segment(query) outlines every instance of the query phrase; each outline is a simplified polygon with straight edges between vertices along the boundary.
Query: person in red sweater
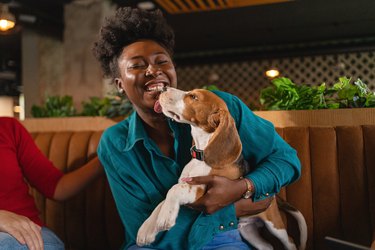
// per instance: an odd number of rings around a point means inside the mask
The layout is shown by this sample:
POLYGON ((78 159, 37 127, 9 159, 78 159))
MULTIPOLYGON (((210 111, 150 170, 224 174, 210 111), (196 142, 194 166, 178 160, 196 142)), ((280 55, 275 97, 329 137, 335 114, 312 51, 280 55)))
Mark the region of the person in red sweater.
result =
POLYGON ((48 160, 38 148, 30 135, 20 122, 13 118, 0 117, 0 249, 64 249, 64 245, 61 241, 52 231, 45 227, 43 223, 39 217, 39 213, 33 198, 29 193, 29 184, 35 188, 46 197, 58 201, 63 201, 73 196, 79 192, 91 182, 104 173, 103 169, 97 157, 96 157, 80 168, 67 174, 63 173, 54 166, 52 162, 48 160))

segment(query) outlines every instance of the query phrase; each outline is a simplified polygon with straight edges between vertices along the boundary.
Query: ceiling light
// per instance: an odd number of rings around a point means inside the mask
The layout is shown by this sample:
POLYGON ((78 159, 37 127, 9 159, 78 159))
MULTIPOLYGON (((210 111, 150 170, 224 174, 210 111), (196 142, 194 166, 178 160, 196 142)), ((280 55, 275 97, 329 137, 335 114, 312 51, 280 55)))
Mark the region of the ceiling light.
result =
POLYGON ((0 30, 2 31, 6 31, 13 28, 15 25, 15 16, 9 12, 8 6, 5 4, 3 4, 1 8, 0 19, 0 30))
POLYGON ((280 73, 278 69, 273 68, 271 69, 270 69, 265 72, 266 76, 270 78, 274 78, 280 75, 280 73))

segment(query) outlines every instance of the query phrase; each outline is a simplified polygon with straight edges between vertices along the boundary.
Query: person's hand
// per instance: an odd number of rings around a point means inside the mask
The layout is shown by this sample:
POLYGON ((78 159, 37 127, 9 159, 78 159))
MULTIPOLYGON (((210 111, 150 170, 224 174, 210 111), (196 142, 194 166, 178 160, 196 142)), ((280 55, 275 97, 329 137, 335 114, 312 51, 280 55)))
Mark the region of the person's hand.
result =
POLYGON ((211 175, 209 176, 202 176, 187 178, 185 178, 182 180, 191 185, 195 185, 202 184, 206 185, 206 193, 200 198, 196 202, 186 205, 196 210, 202 211, 208 214, 211 214, 228 205, 240 199, 242 195, 246 190, 246 183, 242 180, 231 180, 225 177, 211 175))
POLYGON ((266 210, 274 199, 274 196, 271 196, 267 198, 259 201, 254 202, 251 198, 247 199, 241 199, 235 202, 236 215, 239 217, 247 215, 254 215, 262 212, 266 210))
POLYGON ((22 244, 26 244, 30 250, 38 250, 43 249, 43 242, 41 232, 41 227, 33 222, 29 218, 4 210, 0 210, 0 232, 4 232, 9 234, 19 241, 22 244))

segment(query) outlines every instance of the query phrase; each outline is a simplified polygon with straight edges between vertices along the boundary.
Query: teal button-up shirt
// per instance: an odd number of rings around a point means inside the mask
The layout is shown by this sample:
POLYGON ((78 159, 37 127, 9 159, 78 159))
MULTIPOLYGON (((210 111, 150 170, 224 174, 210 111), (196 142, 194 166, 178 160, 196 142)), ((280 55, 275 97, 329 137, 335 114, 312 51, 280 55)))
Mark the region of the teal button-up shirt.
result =
MULTIPOLYGON (((169 189, 176 184, 184 166, 191 160, 190 149, 192 141, 190 126, 169 120, 169 124, 174 135, 174 144, 175 158, 171 159, 163 155, 157 146, 147 135, 142 122, 135 111, 125 120, 107 129, 103 134, 98 147, 98 156, 105 169, 116 204, 118 210, 125 229, 125 237, 124 250, 135 243, 138 229, 151 213, 156 206, 165 198, 169 189)), ((300 175, 301 167, 295 150, 288 145, 276 132, 271 123, 257 116, 241 101, 236 97, 225 92, 213 91, 225 101, 235 121, 243 146, 243 155, 253 170, 246 176, 252 179, 256 188, 253 200, 258 200, 279 192, 280 188, 298 179, 300 175)), ((199 249, 213 238, 215 234, 237 228, 237 220, 233 203, 211 215, 206 215, 182 206, 177 219, 176 225, 168 231, 160 232, 151 247, 165 250, 170 249, 178 250, 183 249, 199 249)))

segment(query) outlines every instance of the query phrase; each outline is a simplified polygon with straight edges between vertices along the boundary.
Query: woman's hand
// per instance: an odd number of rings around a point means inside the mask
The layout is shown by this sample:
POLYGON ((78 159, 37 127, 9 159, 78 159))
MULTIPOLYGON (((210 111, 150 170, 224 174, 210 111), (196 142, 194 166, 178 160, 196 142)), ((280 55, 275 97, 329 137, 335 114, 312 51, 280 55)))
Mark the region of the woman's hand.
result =
POLYGON ((225 177, 215 176, 211 176, 201 176, 189 178, 185 178, 182 180, 191 185, 197 185, 202 184, 206 185, 206 193, 195 202, 187 205, 193 209, 202 211, 208 214, 211 214, 228 205, 234 202, 237 217, 248 215, 254 215, 264 211, 269 207, 274 197, 270 197, 254 203, 251 198, 247 199, 241 199, 247 188, 246 182, 242 179, 236 180, 231 180, 225 177))
POLYGON ((201 176, 189 178, 185 178, 182 180, 191 185, 197 185, 202 184, 206 185, 206 193, 194 203, 188 204, 188 206, 192 208, 206 213, 211 214, 228 205, 242 198, 242 194, 246 191, 247 187, 245 182, 242 180, 231 180, 225 177, 210 175, 212 176, 201 176))
POLYGON ((0 210, 0 232, 4 232, 9 234, 19 241, 22 244, 26 244, 30 250, 31 249, 36 250, 43 249, 43 242, 41 232, 41 227, 33 222, 29 219, 27 217, 23 216, 4 210, 0 210))

